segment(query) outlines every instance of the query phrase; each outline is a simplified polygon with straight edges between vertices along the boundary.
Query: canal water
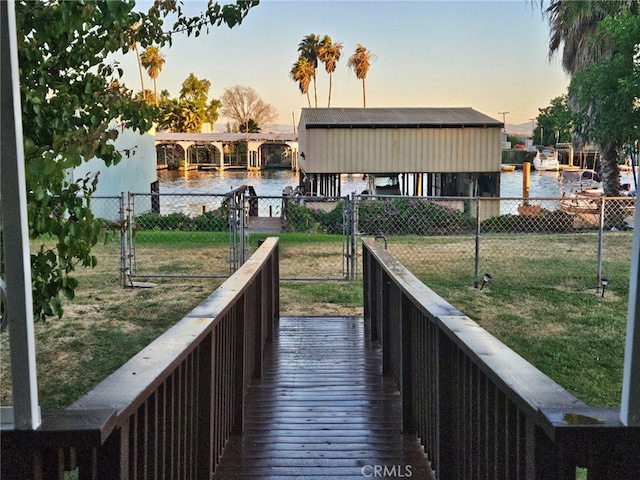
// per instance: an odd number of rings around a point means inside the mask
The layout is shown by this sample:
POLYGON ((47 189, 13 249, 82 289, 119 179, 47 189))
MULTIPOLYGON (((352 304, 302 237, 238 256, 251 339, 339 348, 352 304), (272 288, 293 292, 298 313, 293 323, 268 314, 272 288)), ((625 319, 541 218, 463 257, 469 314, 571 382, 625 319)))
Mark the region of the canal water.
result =
MULTIPOLYGON (((161 193, 210 193, 221 194, 243 185, 253 186, 258 196, 281 196, 287 186, 294 187, 298 185, 298 174, 290 170, 267 170, 250 172, 245 170, 207 171, 173 171, 166 170, 157 172, 161 193)), ((529 197, 561 197, 562 182, 560 172, 547 172, 531 171, 529 197)), ((523 171, 517 170, 513 172, 503 172, 501 176, 501 197, 523 197, 522 183, 523 171)), ((359 194, 367 188, 367 180, 360 175, 342 175, 341 186, 342 195, 347 195, 354 192, 359 194)), ((621 183, 634 183, 630 173, 623 173, 621 177, 621 183)))

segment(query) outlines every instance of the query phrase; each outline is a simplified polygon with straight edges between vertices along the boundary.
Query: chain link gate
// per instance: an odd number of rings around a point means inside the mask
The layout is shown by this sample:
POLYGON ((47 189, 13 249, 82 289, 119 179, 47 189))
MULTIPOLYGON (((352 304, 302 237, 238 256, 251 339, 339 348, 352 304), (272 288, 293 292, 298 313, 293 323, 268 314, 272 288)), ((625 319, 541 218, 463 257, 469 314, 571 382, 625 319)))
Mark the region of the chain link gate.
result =
POLYGON ((121 240, 121 266, 123 286, 133 286, 138 279, 183 278, 225 278, 237 270, 256 249, 260 240, 270 235, 285 237, 281 244, 281 279, 286 280, 352 280, 356 278, 357 260, 353 199, 343 197, 257 196, 253 187, 245 185, 225 194, 203 194, 123 193, 120 206, 121 240), (320 227, 310 216, 310 211, 329 220, 329 225, 320 227), (292 243, 285 240, 290 234, 296 239, 292 243))
POLYGON ((249 208, 246 227, 249 250, 256 248, 259 240, 270 235, 280 236, 280 278, 284 280, 307 281, 330 280, 355 280, 356 263, 356 243, 353 237, 353 202, 347 197, 332 197, 304 196, 284 194, 280 196, 256 196, 249 186, 246 197, 249 208))
POLYGON ((188 194, 134 193, 126 192, 122 194, 121 207, 121 265, 123 286, 133 286, 136 278, 226 278, 241 266, 245 259, 245 228, 246 209, 244 197, 244 186, 224 194, 192 193, 188 194))

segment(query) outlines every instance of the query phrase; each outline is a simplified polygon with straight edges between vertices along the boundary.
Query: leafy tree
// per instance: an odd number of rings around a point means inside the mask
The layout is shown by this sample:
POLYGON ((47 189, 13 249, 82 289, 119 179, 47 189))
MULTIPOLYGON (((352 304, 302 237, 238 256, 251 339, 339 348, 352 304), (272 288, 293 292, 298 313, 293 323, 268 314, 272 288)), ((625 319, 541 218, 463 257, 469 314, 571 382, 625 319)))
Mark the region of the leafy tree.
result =
POLYGON ((315 69, 311 63, 307 59, 307 58, 301 55, 293 66, 290 72, 290 75, 293 80, 298 82, 299 87, 302 94, 306 94, 308 102, 308 106, 311 107, 309 92, 309 87, 315 71, 315 69))
POLYGON ((522 139, 519 136, 511 134, 508 134, 507 137, 507 142, 510 142, 512 148, 516 145, 522 143, 522 139))
MULTIPOLYGON (((545 2, 541 0, 541 5, 549 22, 550 32, 549 55, 552 56, 562 48, 562 63, 565 71, 573 77, 590 66, 610 59, 612 54, 611 41, 607 34, 600 34, 600 22, 608 16, 613 18, 627 11, 638 12, 638 0, 586 1, 553 0, 545 10, 544 6, 545 2)), ((606 195, 617 195, 620 187, 618 171, 618 159, 619 153, 615 148, 615 144, 610 142, 598 145, 601 161, 601 172, 606 195)), ((581 118, 577 126, 590 124, 599 114, 596 104, 586 105, 584 95, 580 106, 572 95, 577 89, 570 89, 568 101, 571 108, 581 118)), ((593 129, 579 128, 573 131, 573 144, 579 148, 594 140, 588 136, 593 129)))
POLYGON ((157 2, 146 12, 134 12, 134 3, 129 1, 105 1, 75 2, 56 0, 38 2, 16 1, 16 19, 18 30, 18 56, 20 75, 29 233, 33 240, 44 239, 31 257, 35 319, 63 314, 61 294, 72 298, 78 281, 71 275, 77 265, 94 266, 97 261, 90 251, 102 232, 90 209, 90 200, 96 186, 97 174, 70 182, 66 174, 68 170, 94 157, 102 158, 106 166, 119 162, 123 154, 115 149, 113 142, 119 135, 116 120, 142 132, 150 128, 156 112, 154 107, 134 99, 131 91, 120 82, 123 71, 106 59, 114 52, 126 53, 135 42, 142 46, 170 44, 172 32, 165 32, 164 19, 169 14, 175 15, 174 31, 196 35, 222 23, 232 26, 238 24, 257 2, 252 1, 226 5, 210 4, 202 14, 188 18, 176 2, 157 2))
POLYGON ((370 66, 371 61, 374 59, 374 54, 359 43, 354 53, 348 60, 347 66, 354 71, 358 79, 362 79, 363 89, 363 107, 366 107, 366 79, 370 66))
POLYGON ((137 101, 141 102, 145 102, 149 104, 155 104, 154 97, 154 92, 148 89, 143 90, 145 91, 139 91, 135 93, 134 98, 137 101))
POLYGON ((576 130, 597 143, 607 161, 602 162, 603 187, 606 195, 618 195, 620 187, 618 165, 630 143, 640 138, 640 57, 640 15, 624 12, 614 17, 608 17, 602 21, 598 36, 605 36, 610 46, 610 56, 606 59, 588 66, 572 77, 568 95, 574 98, 577 106, 575 116, 576 130))
POLYGON ((316 108, 318 106, 318 102, 316 80, 316 72, 318 64, 318 57, 320 45, 320 36, 314 33, 311 33, 303 38, 298 47, 301 57, 305 57, 310 65, 312 66, 312 73, 311 77, 314 86, 315 106, 316 108))
POLYGON ((533 137, 534 143, 545 145, 554 145, 558 142, 563 143, 571 142, 572 122, 572 113, 567 103, 567 95, 562 95, 551 100, 550 105, 544 108, 540 108, 536 126, 533 131, 533 137))
POLYGON ((153 81, 154 85, 154 101, 157 106, 159 101, 157 91, 157 79, 165 62, 165 57, 157 46, 148 46, 140 56, 140 60, 143 67, 146 68, 149 76, 153 81))
POLYGON ((238 125, 238 131, 242 133, 260 133, 261 129, 260 125, 252 118, 250 118, 247 124, 242 124, 238 125))
POLYGON ((278 116, 274 107, 263 100, 253 88, 249 87, 236 85, 236 86, 225 89, 221 97, 222 107, 221 113, 235 122, 240 130, 240 125, 247 125, 252 119, 256 125, 261 126, 274 121, 278 116))
POLYGON ((180 99, 203 105, 206 104, 209 90, 211 86, 211 82, 206 79, 199 80, 192 72, 190 75, 183 81, 180 92, 180 99))
POLYGON ((215 123, 219 117, 218 110, 222 104, 218 99, 213 99, 207 105, 208 93, 211 83, 208 79, 198 79, 192 72, 182 84, 179 99, 163 100, 161 107, 163 114, 162 118, 159 123, 161 128, 178 132, 197 133, 201 131, 204 123, 215 123))
POLYGON ((325 35, 321 41, 318 50, 318 59, 324 63, 326 72, 329 74, 329 82, 328 105, 330 107, 332 91, 332 77, 341 56, 343 46, 341 42, 333 42, 330 36, 325 35))

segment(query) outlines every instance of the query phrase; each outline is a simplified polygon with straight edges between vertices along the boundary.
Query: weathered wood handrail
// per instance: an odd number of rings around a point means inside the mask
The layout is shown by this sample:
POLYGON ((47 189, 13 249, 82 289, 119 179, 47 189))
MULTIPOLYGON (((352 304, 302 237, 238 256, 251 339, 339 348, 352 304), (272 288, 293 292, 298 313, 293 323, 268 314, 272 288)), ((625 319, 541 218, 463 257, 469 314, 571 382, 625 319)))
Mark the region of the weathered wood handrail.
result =
POLYGON ((621 426, 618 408, 590 408, 429 289, 372 239, 363 240, 363 266, 365 305, 365 324, 373 340, 380 342, 383 354, 383 374, 396 378, 402 397, 404 431, 416 433, 431 461, 438 480, 492 479, 516 480, 520 479, 535 480, 541 479, 576 480, 576 467, 587 468, 588 479, 627 480, 640 478, 640 428, 621 426))
POLYGON ((242 431, 244 399, 251 378, 261 375, 264 348, 279 319, 279 291, 278 240, 270 237, 240 269, 202 303, 128 362, 64 411, 43 413, 42 427, 34 431, 4 430, 2 436, 2 479, 63 479, 66 471, 78 468, 80 479, 141 479, 154 478, 209 479, 231 434, 242 431))

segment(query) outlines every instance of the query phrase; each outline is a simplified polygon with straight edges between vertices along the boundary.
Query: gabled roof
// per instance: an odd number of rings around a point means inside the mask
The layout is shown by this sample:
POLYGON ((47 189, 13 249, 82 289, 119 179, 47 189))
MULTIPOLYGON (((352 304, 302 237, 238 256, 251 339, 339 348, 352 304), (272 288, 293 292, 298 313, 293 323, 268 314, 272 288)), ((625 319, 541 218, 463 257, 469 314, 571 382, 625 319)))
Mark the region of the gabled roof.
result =
POLYGON ((497 127, 503 128, 503 123, 471 108, 466 107, 462 108, 303 108, 300 123, 307 129, 318 128, 453 128, 474 127, 478 128, 497 127))
POLYGON ((201 133, 167 132, 157 132, 155 135, 156 142, 175 142, 180 141, 203 142, 245 142, 247 139, 254 142, 297 142, 298 138, 296 134, 290 133, 233 133, 223 132, 201 133))

